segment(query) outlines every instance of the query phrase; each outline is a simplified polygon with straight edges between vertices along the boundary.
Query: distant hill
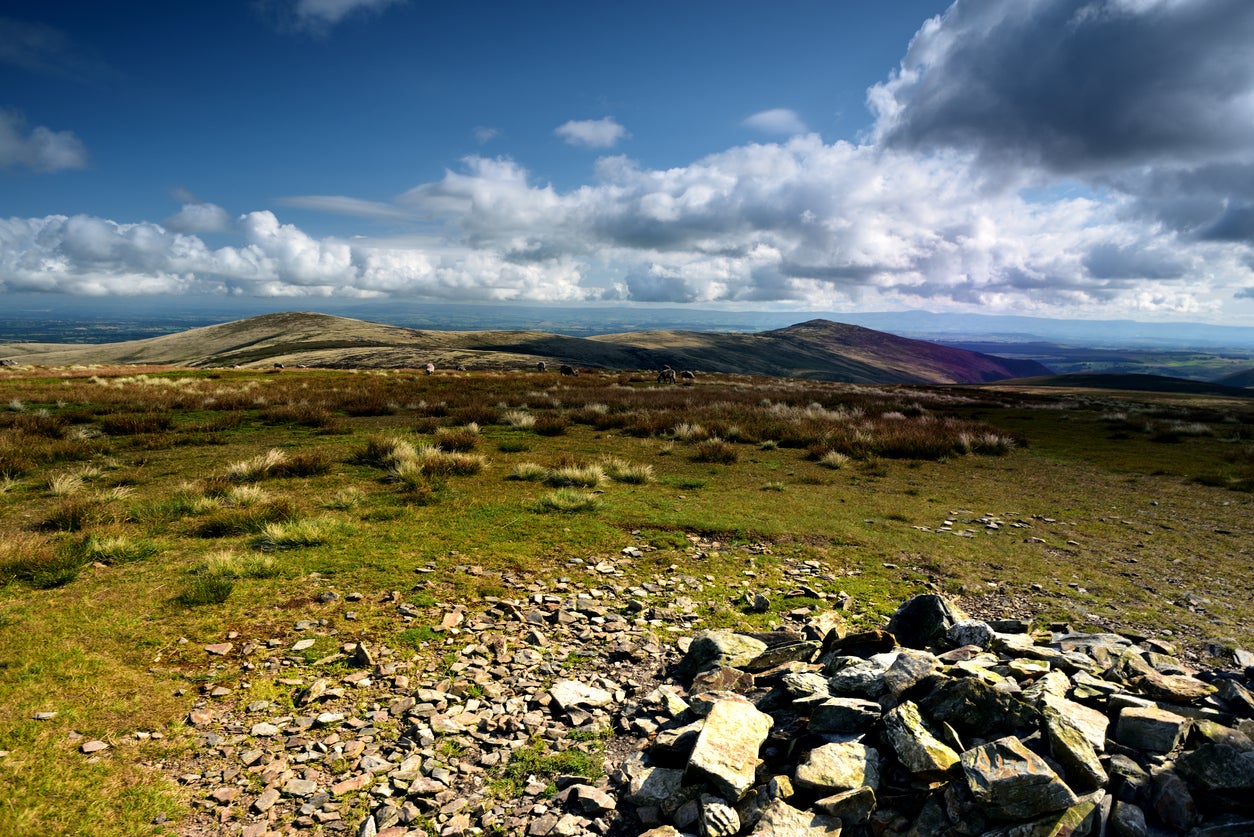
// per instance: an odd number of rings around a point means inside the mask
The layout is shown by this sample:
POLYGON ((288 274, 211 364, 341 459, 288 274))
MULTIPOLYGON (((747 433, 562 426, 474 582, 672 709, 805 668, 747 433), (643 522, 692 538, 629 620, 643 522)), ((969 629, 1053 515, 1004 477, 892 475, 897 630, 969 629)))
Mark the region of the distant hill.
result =
POLYGON ((1077 373, 1015 380, 1007 383, 1024 386, 1112 390, 1221 396, 1249 398, 1254 397, 1254 392, 1237 387, 1167 376, 1136 374, 1077 373))
POLYGON ((1214 383, 1220 385, 1239 388, 1254 388, 1254 367, 1247 370, 1222 377, 1215 380, 1214 383))
POLYGON ((43 365, 148 364, 213 367, 288 365, 339 368, 416 368, 431 362, 442 368, 503 369, 535 365, 537 361, 609 369, 656 369, 668 364, 677 369, 792 377, 860 383, 979 383, 1033 375, 1048 375, 1051 370, 1031 360, 1011 360, 845 324, 816 320, 757 334, 681 331, 647 331, 583 338, 528 331, 436 331, 411 329, 315 313, 276 313, 140 340, 102 344, 0 344, 0 357, 17 363, 43 365))

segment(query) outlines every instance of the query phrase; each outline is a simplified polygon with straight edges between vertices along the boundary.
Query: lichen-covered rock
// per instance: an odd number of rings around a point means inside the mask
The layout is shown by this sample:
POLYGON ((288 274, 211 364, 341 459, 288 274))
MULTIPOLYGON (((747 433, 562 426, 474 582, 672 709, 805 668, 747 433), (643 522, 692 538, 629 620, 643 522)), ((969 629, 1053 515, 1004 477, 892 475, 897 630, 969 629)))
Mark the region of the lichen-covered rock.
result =
POLYGON ((876 808, 876 793, 871 787, 863 786, 850 790, 841 792, 815 800, 815 807, 826 814, 840 819, 845 826, 866 824, 876 808))
POLYGON ((1045 732, 1048 740, 1052 757, 1062 766, 1068 783, 1073 789, 1084 792, 1106 787, 1109 778, 1096 752, 1082 731, 1065 716, 1053 708, 1046 708, 1044 715, 1045 732))
POLYGON ((720 796, 733 801, 739 801, 753 785, 754 773, 759 761, 759 750, 772 728, 773 719, 743 699, 724 699, 715 703, 707 717, 695 744, 684 773, 685 780, 691 782, 706 782, 720 796))
POLYGON ((887 692, 898 698, 913 687, 935 673, 940 669, 940 661, 933 655, 927 652, 910 649, 899 652, 896 658, 883 675, 884 682, 887 692))
POLYGON ((1176 762, 1176 769, 1193 787, 1212 793, 1220 794, 1245 809, 1254 810, 1254 752, 1241 750, 1221 744, 1205 743, 1196 749, 1181 756, 1176 762))
POLYGON ((1034 707, 1017 697, 975 678, 949 678, 937 683, 930 693, 917 701, 925 714, 936 721, 950 724, 966 739, 975 738, 988 739, 1009 735, 1022 730, 1036 729, 1039 725, 1040 714, 1034 707))
POLYGON ((893 661, 892 655, 876 655, 869 658, 848 657, 834 658, 823 670, 828 676, 829 690, 834 695, 848 697, 877 698, 885 692, 886 688, 883 676, 893 661))
POLYGON ((935 736, 927 728, 917 706, 910 701, 897 706, 884 716, 884 733, 902 765, 910 772, 924 778, 935 779, 944 775, 959 762, 959 755, 935 736))
POLYGON ((823 814, 797 809, 781 799, 775 799, 763 810, 751 837, 839 837, 843 825, 839 819, 823 814))
POLYGON ((1116 727, 1116 741, 1127 746, 1154 753, 1169 753, 1182 743, 1189 727, 1189 722, 1187 718, 1157 707, 1127 707, 1121 711, 1116 727))
POLYGON ((803 762, 797 766, 795 778, 798 785, 821 795, 828 795, 865 786, 878 790, 880 778, 880 755, 874 748, 857 741, 827 743, 812 750, 803 762))
POLYGON ((1006 737, 966 751, 961 755, 961 763, 970 792, 982 811, 991 818, 1001 820, 1030 820, 1045 814, 1066 809, 1078 803, 1077 797, 1045 761, 1026 748, 1018 738, 1006 737))
POLYGON ((679 667, 680 676, 690 678, 702 671, 720 667, 740 668, 749 663, 763 653, 767 648, 766 643, 754 638, 730 631, 722 630, 704 631, 694 637, 679 667))

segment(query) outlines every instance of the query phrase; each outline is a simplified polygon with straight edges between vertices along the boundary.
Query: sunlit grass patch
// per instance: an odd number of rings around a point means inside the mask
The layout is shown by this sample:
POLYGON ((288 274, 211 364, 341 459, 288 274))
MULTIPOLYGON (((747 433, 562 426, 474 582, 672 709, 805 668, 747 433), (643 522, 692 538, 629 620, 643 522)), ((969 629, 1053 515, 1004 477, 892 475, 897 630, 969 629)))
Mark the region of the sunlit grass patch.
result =
POLYGON ((258 481, 270 476, 272 471, 284 465, 288 461, 288 456, 284 451, 277 449, 270 449, 264 453, 248 459, 229 464, 226 469, 226 478, 232 481, 243 482, 258 481))
POLYGON ((579 487, 592 488, 598 486, 605 480, 606 474, 604 470, 600 465, 592 464, 576 465, 572 464, 559 466, 548 470, 545 475, 544 482, 551 487, 579 487))
POLYGON ((595 511, 602 507, 602 501, 593 493, 572 488, 562 488, 543 496, 536 502, 535 507, 538 512, 574 513, 595 511))
POLYGON ((348 511, 358 507, 365 501, 367 494, 357 486, 348 486, 338 491, 324 503, 324 507, 333 510, 348 511))
POLYGON ((653 480, 653 470, 652 465, 633 463, 617 458, 606 458, 601 464, 607 477, 615 482, 630 484, 647 484, 653 480))
POLYGON ((830 450, 821 456, 818 460, 819 464, 830 469, 840 469, 846 466, 850 461, 851 457, 844 453, 834 450, 830 450))
POLYGON ((222 508, 212 512, 194 526, 192 533, 200 537, 211 538, 260 533, 268 523, 289 521, 295 518, 297 511, 295 504, 287 497, 266 500, 250 506, 222 508))
POLYGON ((508 476, 508 479, 523 481, 543 481, 547 476, 550 470, 543 466, 532 462, 523 462, 516 465, 508 476))
POLYGON ((53 474, 47 481, 47 490, 52 496, 65 497, 82 492, 85 487, 85 480, 81 473, 74 472, 53 474))
POLYGON ((688 422, 682 422, 672 427, 669 435, 676 440, 685 441, 690 441, 706 439, 709 435, 706 429, 702 425, 688 422))
POLYGON ((324 518, 307 518, 290 521, 267 523, 252 543, 254 548, 264 551, 273 551, 294 549, 320 545, 327 542, 343 530, 342 524, 335 520, 324 518))
POLYGON ((87 536, 80 544, 78 548, 80 555, 85 562, 97 562, 109 565, 113 565, 143 561, 155 556, 159 551, 157 546, 152 541, 141 538, 134 538, 123 535, 92 535, 87 536))
POLYGON ((521 429, 526 429, 533 428, 536 423, 536 417, 532 413, 522 410, 506 410, 501 417, 502 423, 509 426, 521 429))

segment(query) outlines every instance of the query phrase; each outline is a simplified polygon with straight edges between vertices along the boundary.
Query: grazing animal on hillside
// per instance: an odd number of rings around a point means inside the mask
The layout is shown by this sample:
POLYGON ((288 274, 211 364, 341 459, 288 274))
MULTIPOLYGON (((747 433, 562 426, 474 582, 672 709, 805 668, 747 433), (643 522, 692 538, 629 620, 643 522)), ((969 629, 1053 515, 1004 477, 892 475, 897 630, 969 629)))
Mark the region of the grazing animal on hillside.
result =
POLYGON ((559 372, 563 376, 577 376, 578 372, 576 369, 569 365, 564 364, 560 366, 559 372))
POLYGON ((274 363, 272 368, 277 370, 281 370, 284 368, 284 364, 275 362, 277 363, 274 363))
POLYGON ((691 371, 685 370, 680 373, 680 377, 685 380, 690 381, 695 380, 695 374, 691 371))
POLYGON ((458 364, 456 368, 456 371, 462 372, 466 371, 466 368, 464 364, 458 364))
POLYGON ((668 366, 659 371, 657 378, 657 383, 676 383, 676 374, 675 370, 668 366))
POLYGON ((537 371, 542 373, 546 371, 547 366, 545 361, 541 360, 536 365, 537 371))
POLYGON ((425 366, 425 372, 428 376, 435 372, 435 365, 429 362, 425 366))

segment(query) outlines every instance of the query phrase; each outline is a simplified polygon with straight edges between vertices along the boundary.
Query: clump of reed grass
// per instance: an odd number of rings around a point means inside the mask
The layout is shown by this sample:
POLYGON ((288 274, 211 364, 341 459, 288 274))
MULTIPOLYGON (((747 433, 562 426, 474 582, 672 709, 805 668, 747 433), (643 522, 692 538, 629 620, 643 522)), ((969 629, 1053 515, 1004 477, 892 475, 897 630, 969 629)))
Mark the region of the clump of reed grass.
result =
POLYGON ((551 512, 569 514, 599 510, 602 504, 600 498, 590 492, 569 488, 562 488, 545 495, 538 500, 535 507, 538 512, 545 513, 551 512))
POLYGON ((509 479, 523 481, 543 481, 550 471, 543 466, 532 462, 524 462, 516 465, 507 478, 509 479))
POLYGON ((851 457, 846 454, 836 450, 829 450, 818 459, 819 464, 825 467, 835 470, 841 469, 850 462, 851 457))
POLYGON ((277 449, 270 449, 264 453, 254 457, 229 464, 226 469, 226 479, 236 482, 249 482, 262 480, 271 475, 274 470, 284 465, 288 461, 288 456, 284 451, 277 449))
POLYGON ((96 562, 108 565, 115 565, 143 561, 157 554, 159 550, 154 543, 146 539, 133 538, 122 535, 97 535, 93 534, 86 537, 78 547, 80 557, 87 563, 96 562))
POLYGON ((568 427, 568 421, 564 416, 558 415, 545 415, 536 419, 532 429, 538 435, 549 437, 559 436, 565 434, 568 427))
POLYGON ((548 470, 544 478, 545 483, 552 487, 579 487, 592 488, 601 484, 605 479, 606 475, 604 469, 599 465, 594 464, 578 465, 559 465, 548 470))
POLYGON ((0 585, 16 581, 21 581, 36 589, 50 589, 62 586, 75 580, 87 562, 76 551, 60 547, 45 536, 26 533, 0 535, 0 585))
POLYGON ((260 551, 270 551, 287 550, 315 546, 328 542, 341 528, 338 521, 325 518, 307 518, 287 521, 266 523, 251 544, 260 551))
POLYGON ((199 537, 214 538, 259 533, 269 523, 282 522, 294 519, 297 513, 294 505, 288 498, 277 498, 266 500, 247 507, 229 507, 217 509, 210 514, 193 528, 193 533, 199 537))
POLYGON ((479 441, 479 426, 473 423, 464 427, 458 428, 441 427, 436 430, 435 437, 436 445, 442 450, 448 452, 468 452, 474 449, 479 441))
POLYGON ((366 493, 356 486, 348 486, 338 491, 324 503, 324 507, 335 510, 346 511, 354 509, 361 505, 366 497, 366 493))
POLYGON ((521 429, 529 429, 534 427, 536 423, 536 417, 532 414, 523 410, 507 410, 502 415, 501 419, 505 425, 521 429))
POLYGON ((602 466, 607 477, 615 482, 630 484, 647 484, 653 480, 653 469, 651 465, 633 463, 617 458, 608 458, 602 461, 602 466))
POLYGON ((693 460, 699 462, 726 464, 732 464, 738 460, 738 451, 734 445, 718 437, 712 437, 703 441, 698 442, 694 447, 693 460))

